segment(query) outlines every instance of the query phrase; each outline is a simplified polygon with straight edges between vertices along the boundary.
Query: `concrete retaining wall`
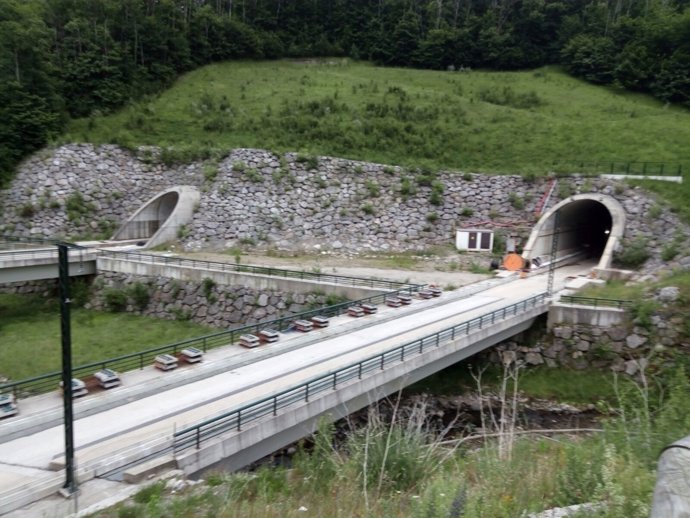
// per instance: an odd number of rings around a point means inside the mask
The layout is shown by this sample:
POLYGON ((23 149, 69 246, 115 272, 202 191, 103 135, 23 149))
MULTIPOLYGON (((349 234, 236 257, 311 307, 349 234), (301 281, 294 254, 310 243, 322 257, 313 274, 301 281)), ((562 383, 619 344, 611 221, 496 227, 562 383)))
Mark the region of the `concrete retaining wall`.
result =
POLYGON ((624 324, 628 319, 626 310, 616 308, 602 307, 596 308, 592 306, 565 304, 557 302, 551 305, 548 315, 547 328, 552 330, 554 326, 562 324, 580 324, 592 326, 609 327, 624 324))
POLYGON ((173 264, 156 264, 117 259, 108 257, 98 257, 98 270, 150 277, 162 277, 187 281, 201 282, 208 277, 218 284, 233 286, 241 286, 253 290, 309 294, 316 292, 339 295, 352 300, 368 297, 384 292, 382 290, 369 288, 317 282, 312 280, 306 280, 239 272, 231 272, 180 266, 173 264))

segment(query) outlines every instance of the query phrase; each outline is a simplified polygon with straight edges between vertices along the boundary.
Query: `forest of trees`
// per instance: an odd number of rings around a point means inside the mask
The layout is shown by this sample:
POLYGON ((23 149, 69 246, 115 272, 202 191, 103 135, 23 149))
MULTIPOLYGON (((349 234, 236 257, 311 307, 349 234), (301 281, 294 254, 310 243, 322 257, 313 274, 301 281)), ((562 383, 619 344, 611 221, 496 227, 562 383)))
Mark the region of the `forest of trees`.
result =
POLYGON ((139 96, 157 91, 171 83, 180 73, 211 62, 230 59, 270 59, 282 57, 343 56, 371 60, 382 65, 441 69, 465 67, 507 70, 559 64, 574 75, 598 84, 610 84, 654 95, 660 99, 690 107, 690 0, 0 0, 0 184, 22 157, 45 144, 58 133, 69 118, 108 112, 139 96))

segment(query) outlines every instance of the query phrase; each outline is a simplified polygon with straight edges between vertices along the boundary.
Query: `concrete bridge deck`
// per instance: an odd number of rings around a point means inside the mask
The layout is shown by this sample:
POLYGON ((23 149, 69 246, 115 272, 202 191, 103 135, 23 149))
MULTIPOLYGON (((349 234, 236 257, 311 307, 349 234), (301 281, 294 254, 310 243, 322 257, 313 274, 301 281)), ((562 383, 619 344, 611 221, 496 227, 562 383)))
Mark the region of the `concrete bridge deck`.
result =
MULTIPOLYGON (((170 443, 173 431, 300 383, 320 373, 328 372, 401 343, 416 339, 544 291, 547 277, 541 275, 493 288, 468 299, 453 300, 453 293, 444 294, 447 303, 440 306, 424 306, 422 301, 415 305, 413 314, 330 338, 279 354, 153 395, 77 420, 75 426, 79 475, 82 481, 111 471, 114 466, 127 464, 128 460, 170 443)), ((9 441, 0 450, 0 513, 16 508, 18 503, 29 501, 40 493, 49 494, 61 486, 63 474, 49 470, 60 467, 63 446, 62 426, 55 426, 39 432, 9 441)), ((590 270, 589 265, 562 268, 558 272, 556 286, 562 285, 564 278, 590 270)), ((497 336, 527 325, 546 308, 540 307, 512 326, 501 329, 497 336)), ((360 406, 373 401, 378 393, 370 388, 350 399, 360 406)), ((400 380, 414 381, 414 376, 404 372, 381 390, 395 390, 394 386, 402 386, 400 380)), ((206 467, 199 464, 199 459, 186 457, 188 472, 206 467)), ((481 339, 483 346, 491 345, 491 329, 486 329, 481 339)), ((387 312, 382 310, 379 314, 366 317, 372 321, 384 320, 387 312)), ((433 368, 442 369, 447 362, 436 362, 433 368)), ((458 350, 448 357, 457 362, 458 350)), ((264 441, 263 447, 271 447, 276 443, 264 441)), ((301 433, 310 432, 306 424, 301 433)), ((254 449, 251 455, 257 455, 261 451, 254 449)))

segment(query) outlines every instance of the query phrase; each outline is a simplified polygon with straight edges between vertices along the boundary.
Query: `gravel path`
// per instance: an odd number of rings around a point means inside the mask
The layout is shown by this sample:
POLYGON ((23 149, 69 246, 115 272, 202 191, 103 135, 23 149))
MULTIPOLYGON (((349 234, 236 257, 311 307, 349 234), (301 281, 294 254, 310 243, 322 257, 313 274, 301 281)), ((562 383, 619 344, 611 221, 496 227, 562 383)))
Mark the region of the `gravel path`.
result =
MULTIPOLYGON (((426 258, 414 261, 414 265, 408 268, 388 266, 393 260, 380 259, 327 256, 276 257, 254 254, 242 254, 240 263, 249 265, 266 266, 295 270, 316 271, 323 273, 375 278, 424 284, 434 283, 443 286, 452 286, 460 287, 492 276, 493 275, 471 273, 466 271, 451 271, 448 260, 443 258, 426 258)), ((205 252, 180 254, 186 257, 210 261, 227 262, 235 262, 235 258, 228 254, 205 252)))

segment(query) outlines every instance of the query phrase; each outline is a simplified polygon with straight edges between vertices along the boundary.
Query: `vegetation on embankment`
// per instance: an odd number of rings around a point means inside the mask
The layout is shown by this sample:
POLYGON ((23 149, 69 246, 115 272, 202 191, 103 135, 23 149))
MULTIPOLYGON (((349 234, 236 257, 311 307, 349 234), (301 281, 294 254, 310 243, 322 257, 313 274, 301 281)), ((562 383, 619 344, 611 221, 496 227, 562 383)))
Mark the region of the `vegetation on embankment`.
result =
POLYGON ((426 427, 423 407, 392 426, 371 413, 368 426, 351 432, 342 443, 334 440, 334 427, 322 424, 309 451, 299 450, 290 467, 263 467, 252 473, 207 474, 206 483, 173 495, 160 483, 140 491, 133 500, 97 514, 101 517, 178 517, 197 516, 270 518, 308 516, 329 517, 507 518, 556 507, 592 502, 600 507, 582 516, 640 518, 648 516, 654 482, 654 467, 661 448, 685 435, 690 424, 690 383, 682 368, 662 382, 663 392, 651 394, 646 386, 624 381, 616 383, 618 398, 601 432, 586 434, 532 434, 499 439, 484 437, 478 429, 475 440, 454 441, 434 434, 426 427))
MULTIPOLYGON (((534 398, 553 400, 580 405, 595 404, 600 401, 615 402, 615 389, 612 376, 607 372, 593 369, 580 371, 564 368, 531 367, 520 372, 518 388, 524 395, 534 398)), ((486 364, 486 359, 474 358, 453 365, 406 388, 404 394, 421 394, 444 395, 470 393, 477 389, 477 381, 474 376, 478 374, 479 367, 485 365, 481 378, 482 385, 489 391, 496 391, 501 386, 503 371, 498 365, 486 364)), ((511 381, 507 387, 512 392, 513 384, 511 381)))
POLYGON ((147 98, 107 117, 94 117, 73 121, 62 141, 114 142, 126 146, 146 145, 173 146, 177 149, 163 154, 162 160, 205 158, 211 148, 255 147, 353 158, 386 163, 479 171, 524 172, 572 171, 580 169, 580 163, 619 161, 676 163, 688 159, 685 143, 690 140, 687 109, 665 106, 649 97, 591 85, 551 68, 520 72, 488 72, 454 73, 378 67, 345 61, 300 62, 274 61, 270 62, 227 62, 203 67, 180 78, 173 87, 155 97, 147 98))
MULTIPOLYGON (((25 295, 0 294, 0 369, 0 375, 17 380, 60 370, 60 320, 57 300, 25 295)), ((125 313, 106 313, 79 308, 71 310, 73 364, 78 365, 140 351, 144 349, 212 333, 212 329, 186 321, 172 321, 158 320, 125 313)))
POLYGON ((405 66, 443 70, 449 68, 527 69, 555 63, 566 67, 569 72, 594 83, 615 85, 634 91, 647 92, 664 101, 688 105, 690 10, 685 0, 630 2, 497 1, 487 2, 410 2, 403 0, 317 2, 312 0, 235 2, 172 0, 158 2, 101 0, 95 8, 90 2, 68 2, 64 0, 0 0, 0 135, 0 185, 9 179, 18 160, 49 142, 61 131, 68 117, 81 117, 112 110, 170 84, 179 74, 205 64, 231 59, 299 58, 325 56, 347 56, 390 66, 405 66))

